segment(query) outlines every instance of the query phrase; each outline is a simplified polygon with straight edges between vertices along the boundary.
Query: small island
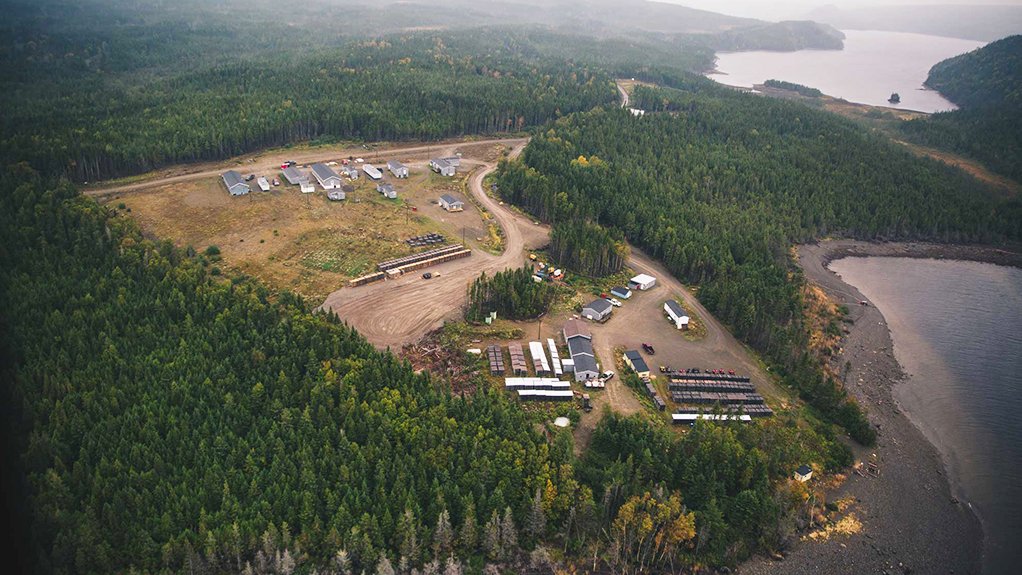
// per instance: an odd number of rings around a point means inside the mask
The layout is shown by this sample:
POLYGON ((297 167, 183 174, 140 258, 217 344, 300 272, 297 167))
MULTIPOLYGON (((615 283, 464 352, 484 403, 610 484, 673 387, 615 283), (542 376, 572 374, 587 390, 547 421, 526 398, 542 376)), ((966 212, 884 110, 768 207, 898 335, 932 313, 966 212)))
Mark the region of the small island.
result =
POLYGON ((900 103, 900 95, 896 92, 891 94, 890 98, 888 100, 889 103, 896 104, 900 103))

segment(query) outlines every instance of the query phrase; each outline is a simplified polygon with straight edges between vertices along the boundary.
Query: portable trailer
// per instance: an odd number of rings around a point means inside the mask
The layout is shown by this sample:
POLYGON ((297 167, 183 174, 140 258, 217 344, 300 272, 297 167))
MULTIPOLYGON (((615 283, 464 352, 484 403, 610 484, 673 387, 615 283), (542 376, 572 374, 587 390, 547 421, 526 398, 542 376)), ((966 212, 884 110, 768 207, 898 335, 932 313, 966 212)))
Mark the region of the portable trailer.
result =
POLYGON ((672 413, 672 422, 676 424, 686 424, 693 425, 697 420, 720 421, 731 421, 750 422, 752 418, 748 415, 728 414, 710 414, 672 413))
POLYGON ((548 349, 550 354, 551 366, 555 376, 559 376, 563 375, 563 371, 556 344, 552 338, 548 338, 547 341, 548 349))
POLYGON ((574 392, 567 390, 548 390, 518 389, 517 393, 520 400, 543 401, 568 401, 572 400, 574 396, 574 392))
POLYGON ((530 354, 533 361, 534 370, 537 375, 542 375, 551 373, 551 371, 544 352, 542 343, 537 341, 531 341, 529 344, 530 354))

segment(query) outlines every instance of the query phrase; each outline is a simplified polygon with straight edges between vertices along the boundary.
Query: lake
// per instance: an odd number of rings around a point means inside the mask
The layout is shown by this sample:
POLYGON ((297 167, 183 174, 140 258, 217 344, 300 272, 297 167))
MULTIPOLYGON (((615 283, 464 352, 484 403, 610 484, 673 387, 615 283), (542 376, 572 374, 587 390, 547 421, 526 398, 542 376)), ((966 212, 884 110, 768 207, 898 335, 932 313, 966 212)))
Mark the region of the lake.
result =
POLYGON ((773 79, 797 83, 819 89, 826 94, 853 102, 927 112, 952 110, 956 107, 935 91, 923 88, 923 84, 931 67, 944 59, 967 52, 982 46, 982 42, 909 33, 846 30, 845 48, 841 50, 805 50, 793 52, 771 52, 765 51, 718 53, 717 72, 709 75, 715 81, 734 86, 749 87, 773 79), (892 92, 898 92, 902 102, 896 106, 887 102, 892 92))
POLYGON ((910 377, 894 388, 894 397, 914 423, 936 447, 947 465, 954 495, 974 506, 984 527, 984 573, 1016 573, 1022 557, 1022 430, 1022 270, 984 263, 903 258, 853 258, 837 259, 829 267, 866 296, 884 316, 892 333, 895 356, 910 377))

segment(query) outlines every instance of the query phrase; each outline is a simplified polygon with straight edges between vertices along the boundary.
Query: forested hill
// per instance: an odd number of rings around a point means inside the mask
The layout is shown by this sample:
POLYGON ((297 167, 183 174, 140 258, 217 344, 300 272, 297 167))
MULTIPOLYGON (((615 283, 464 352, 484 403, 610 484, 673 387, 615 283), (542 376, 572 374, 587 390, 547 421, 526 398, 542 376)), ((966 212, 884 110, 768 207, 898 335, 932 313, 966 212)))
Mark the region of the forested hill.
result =
POLYGON ((991 43, 974 51, 939 62, 930 69, 925 85, 936 90, 953 102, 964 108, 977 108, 1004 105, 1022 106, 1022 35, 1015 35, 991 43))
POLYGON ((526 148, 521 161, 503 164, 499 186, 506 199, 559 226, 579 219, 622 230, 628 239, 655 257, 686 282, 698 285, 700 301, 738 335, 777 364, 788 380, 817 410, 845 426, 858 439, 869 442, 872 432, 854 405, 846 401, 838 383, 822 376, 807 352, 807 334, 801 324, 800 276, 790 261, 790 245, 834 234, 873 239, 927 239, 939 241, 991 241, 1019 237, 1022 215, 1019 201, 995 201, 987 190, 954 168, 916 158, 902 148, 846 120, 793 103, 740 94, 695 78, 679 85, 683 90, 636 88, 632 101, 649 113, 639 119, 620 109, 601 109, 564 118, 539 131, 526 148))
POLYGON ((993 171, 1022 182, 1022 36, 1015 35, 989 44, 977 50, 937 63, 930 71, 926 85, 935 89, 960 106, 960 110, 936 114, 928 118, 910 121, 902 124, 902 131, 909 139, 929 146, 945 149, 977 159, 993 171))
POLYGON ((546 561, 543 544, 588 565, 597 557, 606 571, 647 570, 664 573, 673 565, 731 566, 757 549, 776 549, 804 521, 807 490, 787 478, 807 460, 821 469, 836 470, 851 463, 851 454, 828 427, 786 412, 755 425, 702 424, 680 437, 640 418, 606 417, 596 429, 585 459, 575 460, 571 432, 548 428, 549 440, 535 430, 550 420, 547 411, 532 415, 476 377, 474 393, 452 393, 445 382, 417 373, 389 353, 380 353, 334 317, 310 314, 295 297, 284 294, 274 303, 258 283, 214 277, 203 255, 144 238, 131 221, 20 164, 0 174, 0 372, 6 416, 0 424, 18 453, 4 463, 4 472, 24 473, 26 516, 15 518, 36 573, 462 573, 482 574, 486 563, 500 566, 499 573, 518 573, 546 561))

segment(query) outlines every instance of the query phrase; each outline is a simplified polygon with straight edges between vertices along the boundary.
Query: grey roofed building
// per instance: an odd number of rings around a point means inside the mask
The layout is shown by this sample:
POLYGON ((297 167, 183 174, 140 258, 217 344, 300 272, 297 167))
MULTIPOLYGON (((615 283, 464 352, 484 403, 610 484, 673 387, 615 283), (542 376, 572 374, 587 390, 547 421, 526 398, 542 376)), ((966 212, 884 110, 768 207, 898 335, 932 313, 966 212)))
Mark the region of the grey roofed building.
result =
POLYGON ((332 189, 340 187, 341 183, 340 176, 333 171, 330 167, 322 163, 317 163, 312 165, 312 171, 314 175, 324 189, 332 189))
POLYGON ((631 291, 626 287, 619 286, 611 288, 610 292, 613 296, 624 299, 627 299, 631 297, 631 291))
POLYGON ((665 304, 667 308, 678 317, 685 315, 687 315, 683 308, 677 301, 673 300, 666 300, 665 304))
POLYGON ((592 339, 592 334, 587 325, 583 322, 577 319, 572 318, 567 321, 563 329, 564 341, 569 342, 572 338, 581 337, 588 339, 592 339))
POLYGON ((381 193, 385 197, 390 199, 394 199, 397 197, 397 193, 394 189, 393 185, 389 183, 381 183, 376 186, 377 191, 381 193))
POLYGON ((431 159, 429 163, 430 167, 433 171, 445 176, 452 176, 456 175, 457 165, 452 163, 449 159, 441 158, 434 158, 436 159, 431 159))
POLYGON ((591 341, 583 337, 575 337, 568 341, 569 354, 574 358, 576 358, 581 355, 585 355, 594 356, 594 353, 591 341))
POLYGON ((605 319, 610 315, 613 308, 612 304, 607 299, 599 298, 582 307, 582 315, 588 319, 596 321, 601 321, 605 319))
POLYGON ((390 172, 397 178, 407 178, 409 174, 408 169, 405 165, 398 161, 393 160, 387 162, 387 167, 390 172))
POLYGON ((633 350, 630 350, 623 353, 628 363, 636 373, 640 374, 647 373, 650 371, 648 366, 645 361, 637 351, 633 350))
POLYGON ((222 179, 230 194, 234 196, 247 194, 250 190, 249 186, 244 181, 240 173, 234 170, 230 170, 222 174, 222 179))
POLYGON ((303 175, 295 166, 290 166, 283 169, 282 172, 285 180, 292 185, 299 185, 302 179, 307 179, 307 176, 303 175))
POLYGON ((439 202, 442 207, 449 212, 454 211, 462 211, 464 206, 463 202, 448 194, 444 194, 439 197, 439 202))
POLYGON ((596 361, 592 356, 584 355, 580 355, 574 357, 574 365, 575 381, 582 381, 595 378, 599 375, 598 367, 596 361))

